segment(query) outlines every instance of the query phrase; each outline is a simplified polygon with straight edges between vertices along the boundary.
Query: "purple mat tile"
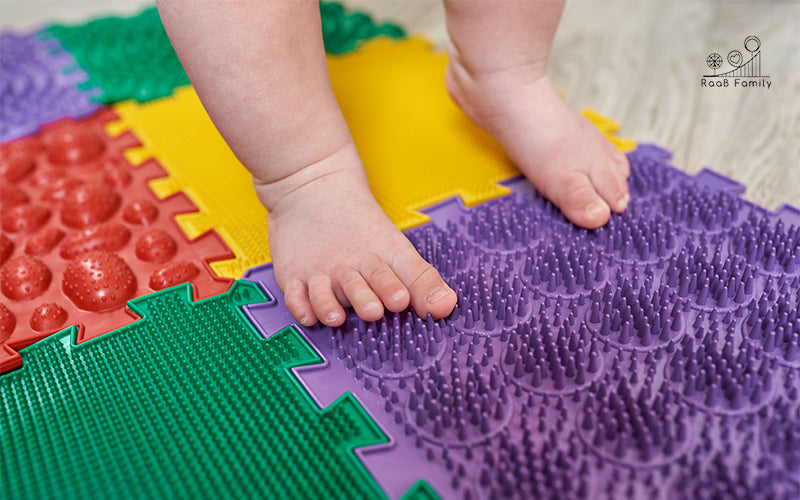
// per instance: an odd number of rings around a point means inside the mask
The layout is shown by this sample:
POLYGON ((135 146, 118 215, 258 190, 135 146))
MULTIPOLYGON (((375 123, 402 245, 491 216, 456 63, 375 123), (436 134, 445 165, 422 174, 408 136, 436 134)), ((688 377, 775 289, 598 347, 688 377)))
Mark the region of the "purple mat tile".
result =
POLYGON ((87 79, 86 73, 76 67, 72 56, 62 49, 56 40, 40 41, 38 31, 20 35, 8 32, 0 33, 0 142, 10 141, 36 132, 42 125, 64 118, 78 118, 86 116, 98 110, 101 106, 91 101, 91 93, 78 91, 76 86, 87 79))
MULTIPOLYGON (((341 328, 300 329, 326 362, 296 369, 302 384, 322 407, 351 391, 390 438, 390 443, 356 453, 391 498, 397 498, 419 479, 424 479, 444 498, 798 498, 800 487, 800 237, 798 210, 786 206, 774 214, 738 198, 744 186, 705 169, 692 178, 668 165, 668 151, 645 144, 630 154, 632 200, 627 211, 597 231, 577 229, 520 178, 507 182, 513 194, 467 210, 455 198, 426 210, 432 221, 405 233, 457 292, 459 301, 451 317, 437 321, 404 311, 367 324, 351 314, 341 328)), ((250 270, 244 278, 259 282, 277 298, 274 305, 252 306, 248 314, 265 337, 294 322, 284 306, 270 265, 250 270)))

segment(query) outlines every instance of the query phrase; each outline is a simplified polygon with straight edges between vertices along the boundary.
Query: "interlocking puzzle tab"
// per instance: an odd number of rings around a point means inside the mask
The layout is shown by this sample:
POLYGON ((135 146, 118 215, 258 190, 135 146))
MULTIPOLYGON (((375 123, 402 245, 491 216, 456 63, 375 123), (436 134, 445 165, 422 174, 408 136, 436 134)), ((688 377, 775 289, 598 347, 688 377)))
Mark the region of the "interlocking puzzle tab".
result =
POLYGON ((190 239, 213 228, 217 231, 236 257, 212 263, 212 268, 220 277, 239 278, 247 268, 269 260, 267 233, 267 213, 256 197, 250 174, 238 161, 217 131, 192 87, 177 89, 171 97, 141 105, 131 102, 119 104, 114 108, 121 120, 110 125, 109 130, 113 136, 127 130, 134 131, 143 146, 126 151, 126 157, 134 166, 155 158, 169 176, 155 180, 149 184, 158 197, 163 198, 182 192, 198 207, 198 212, 182 214, 175 219, 190 239))
MULTIPOLYGON (((669 152, 647 145, 630 153, 632 201, 624 214, 614 216, 608 225, 592 232, 574 227, 523 179, 506 182, 512 194, 466 210, 456 199, 426 210, 432 222, 405 232, 415 245, 455 289, 460 300, 451 316, 439 322, 403 311, 369 324, 352 315, 341 328, 303 331, 327 363, 300 369, 301 382, 321 405, 347 390, 359 396, 391 439, 392 445, 360 454, 365 465, 389 495, 396 497, 421 477, 445 498, 793 498, 800 494, 800 455, 790 446, 800 441, 800 239, 794 210, 771 213, 739 198, 739 184, 702 172, 693 178, 668 165, 669 152)), ((291 320, 279 300, 276 307, 252 309, 255 324, 272 325, 291 320)), ((275 288, 273 271, 268 266, 249 271, 244 277, 275 288)))
POLYGON ((129 308, 143 319, 90 341, 78 343, 74 327, 23 350, 24 367, 0 377, 0 444, 0 462, 5 472, 0 487, 0 497, 9 498, 165 497, 190 498, 213 496, 284 498, 382 498, 383 494, 352 454, 353 448, 381 443, 384 436, 354 399, 349 394, 323 410, 313 404, 290 373, 291 367, 319 362, 319 358, 291 327, 266 340, 260 337, 242 311, 243 306, 270 300, 254 283, 236 282, 228 292, 193 303, 191 285, 181 285, 130 301, 129 308), (66 392, 69 397, 51 397, 66 392))
POLYGON ((110 140, 104 130, 105 124, 117 118, 108 108, 81 121, 65 120, 43 128, 38 135, 0 145, 0 283, 2 320, 0 324, 0 372, 19 366, 20 358, 13 352, 72 324, 81 324, 80 339, 87 339, 130 322, 132 318, 125 310, 125 303, 130 299, 186 281, 194 283, 201 298, 227 290, 232 281, 214 276, 205 261, 230 255, 228 249, 212 232, 189 242, 170 218, 174 214, 196 209, 183 195, 160 202, 147 187, 147 181, 165 173, 153 162, 134 169, 124 158, 121 151, 139 144, 129 133, 110 140))
POLYGON ((76 68, 66 74, 63 69, 74 65, 74 58, 59 48, 57 43, 40 42, 37 32, 22 34, 5 32, 0 35, 0 143, 19 138, 34 133, 44 124, 67 117, 78 118, 91 114, 99 109, 99 105, 90 101, 90 94, 78 91, 76 87, 87 79, 86 73, 76 68))

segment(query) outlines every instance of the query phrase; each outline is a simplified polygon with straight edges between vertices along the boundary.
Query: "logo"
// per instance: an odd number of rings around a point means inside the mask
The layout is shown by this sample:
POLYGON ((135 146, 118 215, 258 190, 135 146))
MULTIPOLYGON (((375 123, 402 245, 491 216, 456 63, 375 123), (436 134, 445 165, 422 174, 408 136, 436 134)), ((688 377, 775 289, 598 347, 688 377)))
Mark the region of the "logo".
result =
POLYGON ((749 36, 744 39, 743 45, 745 50, 749 55, 744 55, 738 50, 731 50, 727 55, 727 66, 725 60, 719 53, 713 52, 706 57, 706 64, 713 73, 703 75, 700 82, 701 86, 709 88, 720 87, 753 88, 760 87, 769 89, 772 83, 769 76, 762 74, 761 47, 761 40, 755 36, 749 36))

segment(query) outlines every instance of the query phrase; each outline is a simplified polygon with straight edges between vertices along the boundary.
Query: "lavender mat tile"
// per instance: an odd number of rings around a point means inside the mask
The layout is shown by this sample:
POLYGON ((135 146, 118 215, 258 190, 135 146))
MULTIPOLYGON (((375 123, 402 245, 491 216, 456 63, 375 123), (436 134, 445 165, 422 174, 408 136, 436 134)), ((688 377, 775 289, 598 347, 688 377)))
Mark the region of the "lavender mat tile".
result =
MULTIPOLYGON (((800 492, 800 234, 797 209, 785 206, 774 214, 739 198, 744 186, 705 169, 693 178, 668 165, 669 151, 645 144, 630 154, 632 200, 627 211, 599 230, 587 231, 572 226, 522 178, 507 182, 513 194, 466 210, 456 198, 426 210, 432 221, 405 233, 457 292, 459 301, 451 317, 437 321, 407 312, 387 315, 377 322, 366 323, 351 314, 342 328, 298 328, 325 360, 325 364, 295 369, 303 385, 323 408, 346 391, 352 392, 391 439, 388 444, 355 452, 391 498, 397 498, 418 479, 424 479, 444 498, 796 498, 800 492)), ((260 282, 278 299, 274 305, 249 307, 248 314, 265 337, 294 322, 284 305, 270 265, 249 270, 244 279, 260 282)))
POLYGON ((62 49, 56 40, 41 41, 38 32, 23 34, 4 32, 0 34, 0 142, 10 141, 36 132, 42 125, 64 118, 79 118, 97 111, 101 106, 91 101, 91 93, 77 91, 77 84, 87 79, 87 74, 75 66, 73 57, 62 49))

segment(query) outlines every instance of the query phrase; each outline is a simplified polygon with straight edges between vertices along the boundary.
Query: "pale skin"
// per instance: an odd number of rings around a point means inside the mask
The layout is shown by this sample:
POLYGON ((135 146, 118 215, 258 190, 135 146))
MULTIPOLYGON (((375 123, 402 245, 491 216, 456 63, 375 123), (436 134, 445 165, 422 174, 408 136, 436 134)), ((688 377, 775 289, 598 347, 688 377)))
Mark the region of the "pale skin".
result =
MULTIPOLYGON (((317 1, 159 1, 158 6, 165 28, 206 110, 234 153, 253 175, 256 193, 268 211, 270 246, 277 281, 290 311, 300 324, 310 327, 318 321, 331 327, 343 324, 349 306, 365 321, 378 320, 386 310, 398 312, 410 306, 419 314, 441 318, 451 314, 457 299, 453 291, 391 222, 370 193, 364 169, 329 83, 317 1)), ((453 0, 444 2, 451 42, 445 83, 452 98, 473 121, 493 135, 539 192, 557 205, 571 222, 586 228, 598 228, 607 222, 611 212, 622 212, 628 204, 628 161, 588 122, 566 104, 545 72, 551 45, 563 8, 563 1, 491 1, 453 0)))

